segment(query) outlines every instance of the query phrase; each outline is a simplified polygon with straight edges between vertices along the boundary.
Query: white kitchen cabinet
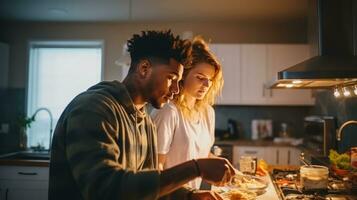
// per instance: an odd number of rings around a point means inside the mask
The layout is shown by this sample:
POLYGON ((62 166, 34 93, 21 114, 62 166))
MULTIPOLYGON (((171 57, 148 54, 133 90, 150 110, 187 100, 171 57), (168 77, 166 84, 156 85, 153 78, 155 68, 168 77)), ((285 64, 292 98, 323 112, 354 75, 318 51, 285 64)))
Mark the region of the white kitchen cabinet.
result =
MULTIPOLYGON (((303 61, 311 57, 309 45, 297 44, 272 44, 267 46, 267 71, 266 69, 267 77, 267 83, 277 79, 278 72, 303 61)), ((314 105, 314 98, 310 89, 272 89, 269 96, 270 98, 267 99, 267 103, 273 105, 314 105)))
POLYGON ((239 104, 241 91, 240 88, 241 77, 240 60, 240 45, 236 44, 211 44, 210 47, 212 51, 220 62, 222 66, 224 81, 224 86, 222 92, 222 96, 217 98, 217 104, 232 105, 239 104))
POLYGON ((299 158, 300 152, 302 152, 298 149, 294 147, 288 147, 266 146, 234 146, 233 149, 233 165, 236 167, 240 166, 239 165, 239 160, 241 156, 251 156, 256 157, 259 159, 263 159, 270 165, 300 165, 299 158))
POLYGON ((300 165, 299 156, 301 151, 297 148, 293 147, 273 147, 269 148, 266 159, 267 162, 272 165, 300 165))
POLYGON ((267 100, 267 90, 265 84, 266 76, 267 72, 266 63, 267 58, 266 45, 261 45, 241 45, 241 69, 242 67, 241 74, 242 78, 241 79, 241 97, 240 104, 265 104, 267 100))
POLYGON ((0 166, 0 200, 25 200, 29 199, 44 200, 48 200, 48 194, 49 168, 47 167, 8 166, 7 166, 0 166))
POLYGON ((7 88, 8 86, 8 80, 9 72, 8 74, 9 68, 9 45, 0 42, 0 88, 7 88))
POLYGON ((301 151, 298 149, 294 147, 278 147, 275 152, 276 154, 276 160, 274 164, 279 165, 300 165, 299 156, 301 151))
POLYGON ((211 48, 222 65, 224 81, 225 81, 221 99, 216 103, 223 105, 314 105, 314 100, 311 90, 301 89, 273 89, 267 88, 275 77, 277 77, 277 73, 282 70, 309 58, 310 54, 308 45, 300 44, 211 44, 211 48))
POLYGON ((301 163, 299 157, 300 159, 300 155, 302 151, 300 149, 296 148, 291 148, 290 151, 290 162, 287 164, 292 165, 299 165, 303 164, 301 163))

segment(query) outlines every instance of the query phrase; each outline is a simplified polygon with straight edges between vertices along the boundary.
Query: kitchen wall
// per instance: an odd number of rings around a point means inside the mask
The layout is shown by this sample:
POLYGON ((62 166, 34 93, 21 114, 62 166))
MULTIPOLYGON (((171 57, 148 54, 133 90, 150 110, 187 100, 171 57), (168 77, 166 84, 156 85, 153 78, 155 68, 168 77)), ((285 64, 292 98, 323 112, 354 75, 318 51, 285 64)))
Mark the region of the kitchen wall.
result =
POLYGON ((273 122, 273 136, 279 136, 280 127, 281 123, 287 123, 289 135, 293 137, 298 137, 302 136, 303 130, 303 118, 308 115, 312 107, 310 106, 215 106, 216 116, 216 128, 222 130, 227 129, 227 123, 228 119, 232 119, 236 121, 238 125, 239 139, 251 139, 251 121, 254 119, 271 119, 273 122), (294 113, 293 115, 290 113, 294 113))
POLYGON ((0 133, 0 154, 14 151, 18 149, 19 140, 18 133, 19 132, 17 124, 16 124, 19 116, 23 116, 25 112, 25 106, 24 102, 25 96, 25 89, 0 89, 0 124, 4 123, 9 124, 9 133, 0 133))
MULTIPOLYGON (((121 79, 121 69, 114 63, 121 55, 123 45, 134 33, 138 33, 142 30, 157 29, 157 30, 170 29, 176 34, 182 34, 186 31, 191 31, 195 35, 203 35, 203 37, 213 43, 307 43, 307 30, 305 21, 285 22, 281 21, 267 22, 250 21, 248 22, 211 22, 197 23, 179 22, 163 23, 52 23, 0 22, 2 29, 0 32, 0 41, 10 45, 9 90, 2 90, 0 101, 0 123, 10 123, 10 133, 5 136, 0 134, 0 153, 12 151, 17 148, 18 140, 18 132, 15 125, 16 117, 25 111, 28 58, 28 41, 33 40, 104 40, 105 43, 103 76, 104 80, 108 80, 121 79)), ((243 127, 247 138, 249 138, 249 120, 255 118, 275 118, 279 121, 285 113, 297 110, 297 108, 285 107, 276 108, 268 107, 245 107, 234 106, 230 107, 217 107, 217 126, 221 128, 225 128, 225 118, 233 118, 243 123, 243 127), (222 113, 227 110, 229 114, 222 117, 222 113)), ((306 111, 301 111, 299 116, 303 116, 306 111)))
POLYGON ((0 22, 1 27, 6 27, 1 30, 0 35, 0 41, 10 44, 10 57, 9 86, 17 88, 25 88, 27 79, 28 41, 33 39, 44 40, 74 40, 99 39, 104 40, 105 44, 104 71, 104 80, 110 80, 117 79, 121 76, 119 68, 114 62, 121 56, 122 48, 123 44, 135 33, 139 33, 141 30, 156 29, 160 30, 165 29, 170 29, 177 34, 181 34, 186 31, 192 31, 194 35, 200 34, 213 43, 307 43, 306 23, 297 21, 296 23, 292 22, 246 22, 240 22, 194 23, 175 22, 177 23, 22 23, 0 22))
MULTIPOLYGON (((323 90, 325 91, 320 91, 316 93, 316 106, 311 110, 311 114, 322 115, 327 115, 336 117, 337 121, 337 126, 339 127, 345 122, 349 120, 357 120, 357 97, 343 98, 344 97, 339 98, 335 98, 332 90, 323 90)), ((353 146, 357 146, 357 124, 352 124, 345 128, 342 135, 342 140, 339 144, 339 150, 342 152, 346 151, 353 146)))

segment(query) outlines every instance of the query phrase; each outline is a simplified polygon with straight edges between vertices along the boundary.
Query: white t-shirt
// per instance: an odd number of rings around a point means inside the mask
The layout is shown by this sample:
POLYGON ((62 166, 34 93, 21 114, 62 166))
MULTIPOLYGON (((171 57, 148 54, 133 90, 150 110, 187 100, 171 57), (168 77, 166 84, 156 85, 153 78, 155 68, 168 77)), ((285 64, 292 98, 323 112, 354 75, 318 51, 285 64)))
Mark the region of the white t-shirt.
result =
MULTIPOLYGON (((215 116, 214 109, 210 106, 207 107, 206 112, 202 112, 198 122, 194 122, 184 118, 182 114, 175 104, 170 102, 161 109, 152 111, 153 120, 156 125, 158 134, 157 138, 158 148, 158 154, 166 154, 166 160, 163 168, 168 168, 192 159, 203 158, 207 158, 214 141, 214 134, 215 116)), ((188 183, 189 186, 196 189, 199 189, 202 179, 197 177, 196 179, 188 183)))

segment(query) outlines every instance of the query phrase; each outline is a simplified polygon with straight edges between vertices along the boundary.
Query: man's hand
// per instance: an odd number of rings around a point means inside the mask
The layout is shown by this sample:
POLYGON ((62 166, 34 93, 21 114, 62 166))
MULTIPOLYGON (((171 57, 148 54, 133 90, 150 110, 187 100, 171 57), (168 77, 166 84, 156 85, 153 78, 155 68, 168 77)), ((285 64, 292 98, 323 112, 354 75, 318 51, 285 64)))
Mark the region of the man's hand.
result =
POLYGON ((197 159, 197 163, 201 174, 202 179, 206 180, 209 183, 217 186, 221 186, 229 182, 235 174, 235 172, 234 168, 231 164, 227 159, 216 157, 218 158, 209 158, 197 159))
POLYGON ((223 199, 220 195, 213 191, 205 190, 198 190, 200 191, 195 191, 189 196, 191 197, 190 200, 223 200, 223 199))

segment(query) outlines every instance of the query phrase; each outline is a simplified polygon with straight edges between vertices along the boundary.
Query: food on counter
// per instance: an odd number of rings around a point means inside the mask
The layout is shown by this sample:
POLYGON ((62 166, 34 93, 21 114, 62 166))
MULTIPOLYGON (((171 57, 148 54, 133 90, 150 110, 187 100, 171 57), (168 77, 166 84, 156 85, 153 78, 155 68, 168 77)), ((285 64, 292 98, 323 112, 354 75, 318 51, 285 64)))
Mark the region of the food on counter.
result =
POLYGON ((250 191, 244 190, 233 189, 222 195, 226 198, 224 199, 235 200, 252 200, 256 199, 256 193, 250 191))
POLYGON ((349 170, 353 169, 351 168, 350 159, 350 155, 348 153, 344 153, 340 154, 334 150, 330 150, 329 157, 331 164, 337 168, 338 169, 349 170))
POLYGON ((247 176, 245 177, 235 177, 232 182, 232 186, 234 186, 245 189, 253 190, 257 190, 264 189, 267 187, 267 183, 264 180, 256 178, 251 178, 247 176))
POLYGON ((266 160, 260 159, 259 158, 256 172, 256 175, 261 176, 266 176, 268 173, 268 164, 264 161, 266 160))

